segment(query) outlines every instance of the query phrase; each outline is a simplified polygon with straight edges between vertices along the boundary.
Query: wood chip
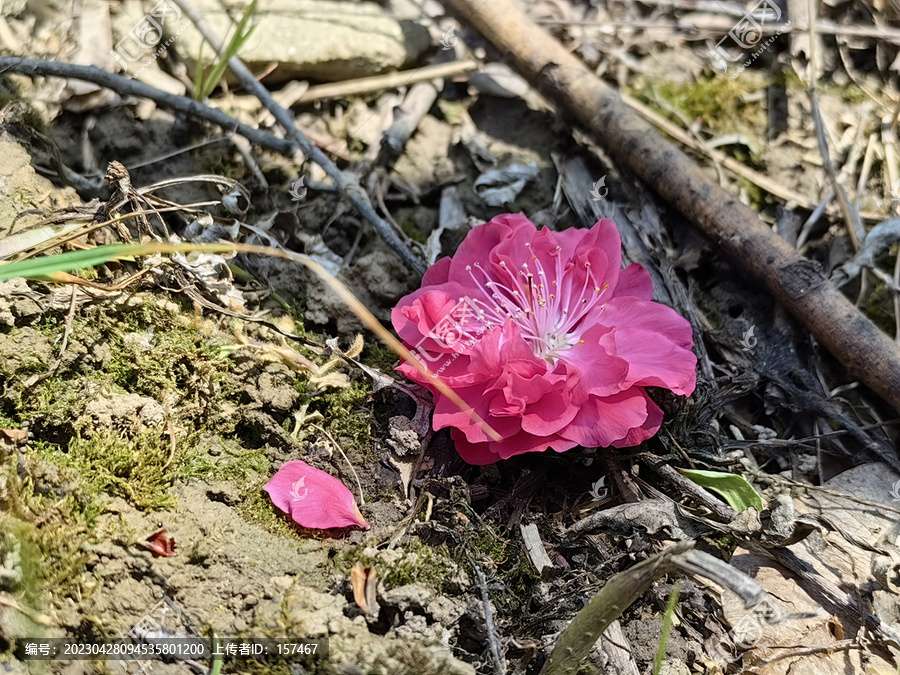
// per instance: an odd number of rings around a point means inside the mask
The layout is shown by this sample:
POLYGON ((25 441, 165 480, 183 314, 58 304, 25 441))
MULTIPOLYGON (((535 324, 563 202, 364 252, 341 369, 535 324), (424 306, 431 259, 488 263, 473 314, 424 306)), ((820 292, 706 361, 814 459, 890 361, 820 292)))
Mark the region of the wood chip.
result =
POLYGON ((552 568, 553 565, 545 549, 536 525, 532 523, 527 525, 520 524, 520 528, 524 543, 526 554, 540 576, 543 574, 543 569, 552 568))

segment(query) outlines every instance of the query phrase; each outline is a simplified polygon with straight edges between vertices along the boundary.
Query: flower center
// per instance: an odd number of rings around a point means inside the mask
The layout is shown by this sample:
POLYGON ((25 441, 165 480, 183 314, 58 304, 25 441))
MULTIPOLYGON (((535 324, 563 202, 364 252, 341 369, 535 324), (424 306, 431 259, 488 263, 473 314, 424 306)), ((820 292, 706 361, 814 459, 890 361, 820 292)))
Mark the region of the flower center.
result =
POLYGON ((537 256, 532 253, 530 243, 525 243, 531 260, 522 264, 518 270, 512 270, 503 260, 499 264, 499 270, 486 270, 477 263, 465 267, 481 293, 481 297, 470 298, 480 321, 487 331, 502 324, 510 318, 520 327, 522 335, 536 355, 552 363, 556 362, 566 350, 579 343, 582 332, 590 326, 583 324, 583 319, 599 302, 610 286, 606 283, 601 287, 593 283, 590 262, 584 262, 584 278, 579 290, 576 285, 573 260, 563 261, 558 254, 562 247, 556 247, 555 266, 549 277, 537 256))

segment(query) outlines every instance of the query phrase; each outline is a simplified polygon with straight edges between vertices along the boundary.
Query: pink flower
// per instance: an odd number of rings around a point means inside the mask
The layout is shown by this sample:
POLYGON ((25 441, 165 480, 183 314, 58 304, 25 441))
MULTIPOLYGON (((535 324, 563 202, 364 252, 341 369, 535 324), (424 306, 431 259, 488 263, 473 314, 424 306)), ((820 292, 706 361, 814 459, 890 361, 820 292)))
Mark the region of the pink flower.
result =
POLYGON ((652 283, 648 272, 636 263, 621 271, 621 239, 613 222, 605 218, 589 229, 539 230, 523 215, 502 215, 470 231, 454 256, 441 259, 426 272, 420 289, 402 299, 392 313, 392 323, 403 341, 430 372, 446 384, 502 437, 494 441, 471 416, 457 407, 409 363, 400 364, 399 371, 430 389, 435 396, 434 429, 449 427, 460 455, 471 464, 486 464, 527 452, 603 446, 625 447, 637 445, 657 432, 664 414, 645 392, 647 386, 667 388, 677 394, 690 395, 696 383, 691 325, 667 306, 652 302, 652 283))
POLYGON ((281 510, 289 514, 296 523, 303 527, 313 529, 329 529, 356 526, 369 530, 369 526, 357 507, 354 496, 346 486, 334 477, 299 460, 293 460, 284 463, 279 470, 264 487, 275 505, 281 510))

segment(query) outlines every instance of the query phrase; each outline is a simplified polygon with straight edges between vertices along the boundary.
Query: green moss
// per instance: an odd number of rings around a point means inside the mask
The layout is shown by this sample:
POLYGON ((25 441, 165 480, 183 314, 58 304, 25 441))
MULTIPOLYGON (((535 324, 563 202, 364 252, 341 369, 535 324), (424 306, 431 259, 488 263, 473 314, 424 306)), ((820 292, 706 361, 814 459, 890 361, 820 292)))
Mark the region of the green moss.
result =
POLYGON ((664 102, 678 110, 689 120, 701 118, 706 126, 719 133, 754 132, 757 137, 763 137, 766 123, 765 108, 758 103, 744 100, 748 93, 763 90, 770 82, 766 79, 751 77, 746 76, 736 79, 717 77, 688 82, 649 81, 639 90, 635 92, 635 96, 648 104, 680 126, 684 121, 660 103, 664 102))
POLYGON ((825 91, 826 93, 840 96, 846 102, 853 105, 859 105, 871 101, 870 96, 866 94, 863 90, 852 83, 848 83, 847 85, 831 87, 827 87, 825 91))
POLYGON ((391 373, 399 361, 398 355, 391 349, 379 341, 374 340, 367 343, 363 356, 366 365, 377 368, 381 371, 387 374, 391 373))
POLYGON ((212 457, 206 447, 190 451, 185 457, 179 468, 178 480, 187 481, 193 478, 199 478, 215 480, 233 480, 241 485, 268 473, 270 465, 263 448, 244 450, 222 439, 217 439, 220 447, 219 457, 212 457))
POLYGON ((481 523, 482 526, 476 528, 466 545, 466 555, 470 551, 474 551, 477 557, 486 557, 493 563, 495 576, 502 582, 502 591, 491 593, 491 598, 497 607, 499 613, 509 617, 513 623, 526 618, 529 613, 528 603, 524 600, 531 596, 533 588, 539 579, 521 545, 513 536, 503 530, 495 532, 493 527, 486 523, 481 523))
POLYGON ((67 374, 63 374, 46 379, 42 382, 20 401, 20 406, 22 410, 21 420, 39 419, 46 426, 69 426, 80 413, 84 402, 84 396, 81 386, 77 386, 67 374))
POLYGON ((745 192, 750 207, 759 212, 764 211, 769 204, 768 193, 755 184, 741 177, 738 181, 739 186, 745 192))
POLYGON ((80 598, 84 591, 82 577, 86 556, 81 547, 85 535, 92 530, 102 507, 95 499, 89 499, 78 487, 61 498, 56 494, 37 494, 32 480, 18 481, 15 463, 11 462, 5 466, 8 493, 4 512, 0 513, 0 530, 12 534, 18 543, 23 577, 16 591, 25 606, 38 607, 41 590, 46 589, 59 596, 80 598))
MULTIPOLYGON (((105 394, 132 393, 155 399, 177 410, 178 421, 183 425, 201 427, 211 420, 226 392, 229 362, 220 356, 218 347, 196 328, 172 312, 148 301, 118 314, 94 307, 87 316, 72 322, 71 339, 87 346, 107 344, 109 358, 102 368, 88 368, 84 376, 63 369, 23 394, 18 406, 22 419, 38 419, 51 426, 61 426, 77 417, 84 402, 83 385, 89 382, 97 384, 105 394), (81 379, 81 386, 73 383, 73 379, 81 379)), ((63 326, 58 317, 45 319, 37 328, 40 333, 56 336, 62 332, 63 326)), ((45 373, 49 365, 37 360, 27 363, 13 374, 20 379, 30 373, 45 373)))
POLYGON ((7 514, 0 513, 0 561, 6 569, 20 571, 21 575, 16 578, 12 575, 4 576, 4 582, 3 587, 25 601, 25 604, 33 604, 38 598, 37 588, 38 570, 40 569, 38 551, 31 541, 32 528, 25 523, 7 514))
POLYGON ((439 590, 452 590, 447 587, 457 575, 458 569, 448 548, 443 545, 431 547, 414 536, 401 550, 397 549, 398 559, 389 563, 383 558, 371 558, 365 554, 365 549, 359 546, 347 548, 336 556, 335 563, 338 570, 344 574, 349 574, 350 570, 357 562, 367 567, 376 567, 380 578, 388 589, 394 588, 413 583, 421 583, 433 586, 439 590))
POLYGON ((717 538, 713 537, 708 539, 712 547, 722 552, 726 557, 730 557, 730 555, 737 543, 735 539, 729 535, 723 535, 717 538))
MULTIPOLYGON (((872 99, 858 86, 852 82, 836 85, 820 81, 817 86, 820 94, 839 96, 846 102, 857 105, 872 99)), ((794 69, 781 69, 774 74, 775 82, 791 90, 797 96, 808 101, 808 83, 802 79, 794 69)))
POLYGON ((416 225, 412 217, 403 219, 398 222, 403 232, 411 239, 423 245, 427 243, 429 234, 419 229, 416 225))
POLYGON ((315 397, 309 404, 308 414, 318 411, 324 416, 324 427, 342 447, 346 451, 353 448, 366 460, 378 460, 373 451, 374 443, 372 432, 373 413, 370 398, 372 390, 371 380, 354 379, 349 387, 332 391, 315 397))
POLYGON ((791 68, 785 68, 777 71, 774 75, 774 82, 786 88, 806 90, 807 86, 806 82, 802 80, 796 70, 791 68))
MULTIPOLYGON (((149 301, 117 313, 108 312, 108 308, 94 308, 72 323, 71 341, 80 344, 108 345, 108 357, 102 367, 88 368, 84 376, 64 368, 21 395, 11 422, 33 421, 44 429, 55 430, 57 444, 34 444, 35 455, 58 465, 74 468, 82 479, 82 491, 92 500, 103 494, 121 496, 142 509, 156 509, 170 506, 174 500, 168 490, 177 478, 205 473, 199 452, 188 453, 224 398, 228 364, 217 355, 216 346, 194 326, 172 312, 149 301), (169 433, 154 431, 130 436, 117 431, 85 428, 91 422, 77 419, 84 413, 85 388, 93 386, 105 396, 127 392, 163 401, 177 427, 174 448, 169 433)), ((260 465, 259 457, 241 458, 224 467, 208 467, 223 476, 245 477, 248 464, 260 465)), ((63 328, 59 317, 46 319, 37 328, 42 334, 57 335, 63 328)), ((13 375, 19 378, 31 367, 27 364, 13 375)), ((43 363, 38 372, 47 371, 43 363)))
POLYGON ((114 433, 104 431, 87 438, 77 436, 70 441, 67 448, 37 444, 35 448, 40 456, 58 465, 71 467, 78 472, 82 480, 82 489, 87 496, 94 499, 104 494, 123 497, 139 508, 153 510, 172 506, 175 498, 168 491, 177 472, 171 467, 181 456, 192 439, 188 437, 177 438, 174 449, 169 438, 156 432, 141 433, 129 439, 114 433))
POLYGON ((204 392, 213 392, 225 382, 229 362, 221 357, 216 346, 195 327, 181 324, 171 313, 145 304, 140 312, 129 312, 118 325, 108 325, 105 317, 99 314, 95 316, 96 327, 110 336, 112 355, 107 371, 114 384, 129 392, 164 400, 169 392, 177 391, 181 405, 190 403, 205 408, 209 398, 204 392))
POLYGON ((865 314, 880 328, 888 335, 893 335, 896 329, 895 320, 893 314, 893 296, 883 281, 870 274, 869 278, 870 289, 865 302, 865 314))
MULTIPOLYGON (((89 307, 72 322, 68 355, 78 357, 64 363, 58 372, 15 397, 8 397, 2 412, 6 428, 29 422, 42 442, 32 443, 28 452, 38 461, 65 468, 78 486, 47 495, 35 494, 30 482, 22 492, 23 537, 31 548, 36 587, 52 593, 79 598, 85 593, 83 542, 90 540, 108 497, 120 497, 139 508, 149 510, 170 507, 175 501, 171 486, 194 478, 235 481, 242 489, 238 513, 276 535, 296 537, 296 528, 275 508, 262 488, 272 471, 264 448, 246 450, 232 437, 234 423, 222 419, 222 407, 242 404, 227 377, 232 361, 221 357, 219 346, 183 315, 149 300, 126 308, 89 307), (119 393, 137 394, 161 402, 176 428, 174 450, 167 428, 134 434, 98 428, 84 415, 87 400, 119 393)), ((320 412, 325 420, 319 423, 336 439, 358 467, 373 456, 371 383, 366 377, 354 374, 349 388, 310 395, 305 378, 298 378, 297 385, 309 401, 308 413, 320 412)), ((440 584, 456 569, 445 548, 434 549, 418 544, 386 578, 393 585, 415 581, 440 584)), ((38 339, 46 344, 63 334, 65 315, 49 315, 35 328, 46 337, 38 339)), ((21 380, 24 371, 45 373, 49 364, 38 358, 10 373, 0 373, 0 385, 6 377, 21 380)), ((374 344, 367 353, 388 371, 396 360, 390 352, 374 344)), ((258 672, 281 672, 275 667, 258 672)), ((37 481, 43 491, 48 484, 37 481)))
POLYGON ((256 480, 244 490, 242 502, 238 507, 238 511, 242 517, 261 526, 267 531, 275 535, 294 538, 297 536, 297 528, 273 504, 267 493, 262 489, 268 478, 256 480))
POLYGON ((26 377, 26 376, 40 373, 46 370, 47 364, 39 358, 30 358, 22 364, 16 372, 17 375, 21 377, 26 377))

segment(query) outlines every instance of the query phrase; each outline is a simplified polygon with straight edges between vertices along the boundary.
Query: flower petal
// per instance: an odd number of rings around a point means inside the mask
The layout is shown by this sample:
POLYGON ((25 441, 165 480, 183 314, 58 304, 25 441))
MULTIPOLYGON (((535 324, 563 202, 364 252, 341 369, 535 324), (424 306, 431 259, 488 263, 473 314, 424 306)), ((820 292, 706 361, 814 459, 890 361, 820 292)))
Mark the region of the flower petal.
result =
POLYGON ((426 272, 422 278, 422 288, 434 285, 439 285, 445 283, 449 280, 449 274, 452 262, 452 257, 444 257, 433 264, 426 272))
POLYGON ((641 300, 635 297, 626 296, 611 299, 600 320, 606 325, 615 326, 615 330, 603 336, 600 341, 609 351, 628 363, 627 385, 666 387, 677 394, 690 395, 696 386, 696 357, 691 350, 692 340, 692 331, 689 323, 672 309, 660 304, 641 300))
POLYGON ((466 268, 477 264, 486 264, 487 254, 505 239, 521 239, 523 235, 527 237, 535 230, 534 226, 525 216, 518 214, 508 214, 495 217, 490 221, 474 228, 468 233, 452 258, 452 264, 447 279, 465 284, 472 284, 472 275, 466 268))
POLYGON ((642 428, 648 419, 648 403, 652 403, 640 388, 633 388, 608 397, 590 397, 587 403, 582 405, 574 421, 559 434, 585 447, 606 447, 624 441, 633 429, 642 428))
POLYGON ((652 437, 659 431, 663 418, 663 411, 641 390, 646 400, 647 408, 647 418, 643 424, 639 427, 632 428, 624 438, 611 444, 614 447, 633 447, 652 437))
POLYGON ((365 521, 356 504, 354 496, 346 486, 334 477, 299 460, 293 460, 285 463, 263 488, 278 508, 291 516, 294 521, 303 527, 313 529, 329 529, 356 526, 369 530, 369 524, 365 521))
POLYGON ((653 288, 651 274, 639 264, 634 263, 621 272, 618 282, 615 288, 614 297, 625 296, 633 296, 646 301, 651 301, 653 296, 653 288))
POLYGON ((627 360, 611 353, 601 341, 604 336, 612 332, 613 328, 597 324, 587 329, 580 337, 579 343, 564 352, 561 356, 561 360, 574 368, 576 372, 587 374, 583 386, 588 393, 599 396, 608 396, 627 388, 625 384, 629 368, 627 360))

